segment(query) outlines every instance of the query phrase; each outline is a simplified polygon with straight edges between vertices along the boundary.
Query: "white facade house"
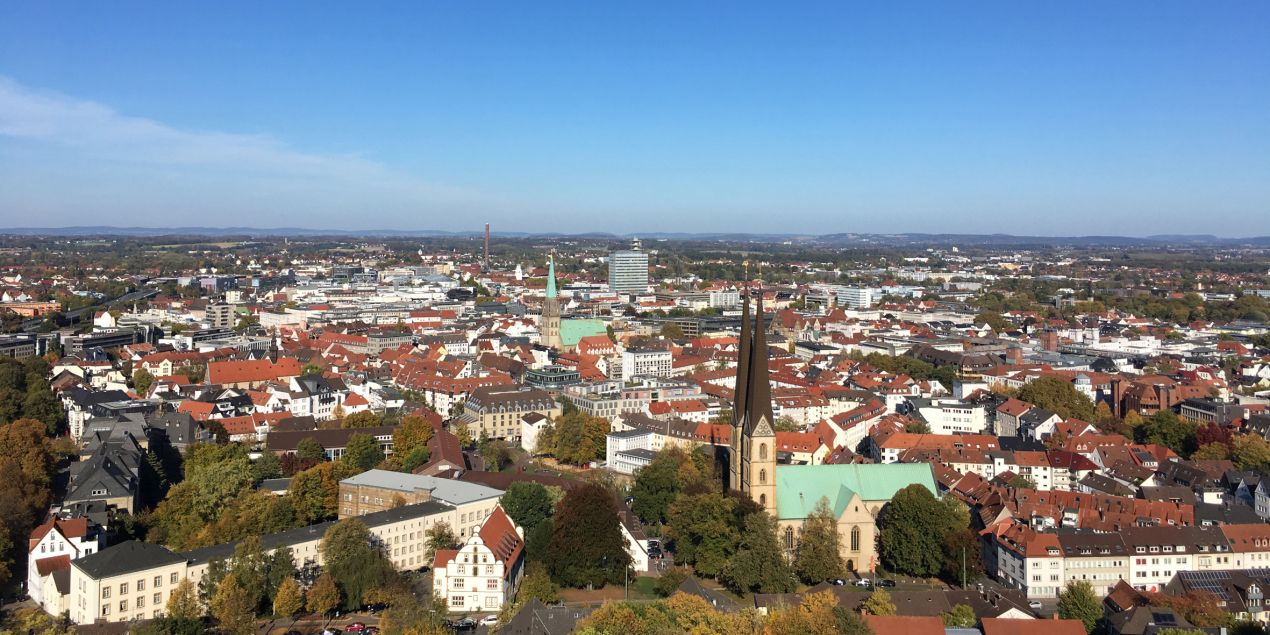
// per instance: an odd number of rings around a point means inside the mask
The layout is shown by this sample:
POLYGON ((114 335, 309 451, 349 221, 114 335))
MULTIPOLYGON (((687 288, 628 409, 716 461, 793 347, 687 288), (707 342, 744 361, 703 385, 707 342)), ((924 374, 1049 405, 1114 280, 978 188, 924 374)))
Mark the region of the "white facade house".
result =
POLYGON ((631 474, 640 467, 650 464, 656 456, 656 452, 652 449, 655 433, 639 428, 609 433, 606 437, 606 461, 610 470, 624 474, 631 474))
POLYGON ((486 519, 480 529, 472 534, 459 550, 438 550, 434 559, 434 594, 445 598, 451 612, 498 611, 512 599, 523 575, 524 555, 524 529, 516 526, 499 505, 486 519))
POLYGON ((918 408, 918 413, 929 425, 932 434, 940 434, 971 433, 976 434, 983 433, 986 426, 985 406, 953 400, 931 400, 931 407, 918 408))
POLYGON ((631 348, 622 353, 622 377, 628 381, 638 376, 655 376, 662 377, 669 376, 672 370, 672 354, 670 350, 638 348, 631 348))
POLYGON ((65 599, 69 591, 70 562, 99 551, 104 544, 104 532, 84 518, 65 520, 55 519, 35 528, 29 540, 28 573, 27 578, 29 595, 51 615, 58 615, 67 610, 65 599))

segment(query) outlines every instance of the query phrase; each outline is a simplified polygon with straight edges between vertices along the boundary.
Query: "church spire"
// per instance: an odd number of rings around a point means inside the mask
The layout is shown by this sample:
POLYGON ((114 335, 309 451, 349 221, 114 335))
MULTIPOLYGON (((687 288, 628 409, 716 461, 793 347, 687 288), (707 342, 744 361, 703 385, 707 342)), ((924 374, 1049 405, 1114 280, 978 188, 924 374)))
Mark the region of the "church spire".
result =
POLYGON ((732 421, 733 428, 739 426, 743 414, 748 409, 746 400, 750 360, 751 338, 751 326, 748 291, 742 297, 742 318, 738 351, 738 363, 734 394, 732 421))
POLYGON ((760 284, 757 301, 757 309, 755 315, 755 334, 750 357, 751 361, 748 377, 747 397, 748 401, 746 422, 748 431, 752 431, 759 421, 765 417, 769 425, 773 425, 774 420, 771 403, 768 363, 769 352, 765 338, 766 324, 764 316, 763 293, 760 284))
POLYGON ((557 293, 554 269, 554 254, 549 256, 549 267, 546 294, 546 298, 557 298, 557 293))

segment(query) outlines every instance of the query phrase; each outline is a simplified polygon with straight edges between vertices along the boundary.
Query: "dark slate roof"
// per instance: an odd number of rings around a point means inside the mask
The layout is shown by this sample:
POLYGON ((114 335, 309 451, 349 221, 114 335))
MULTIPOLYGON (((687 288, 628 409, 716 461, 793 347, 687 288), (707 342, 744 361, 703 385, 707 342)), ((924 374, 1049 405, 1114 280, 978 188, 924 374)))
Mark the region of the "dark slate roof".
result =
POLYGON ((125 542, 73 561, 72 565, 82 571, 91 578, 96 580, 150 569, 154 567, 183 562, 186 558, 162 546, 133 540, 125 542))
POLYGON ((675 591, 685 593, 703 598, 717 610, 730 613, 741 609, 740 605, 717 591, 703 586, 694 576, 690 575, 675 591))
POLYGON ((567 635, 573 631, 578 621, 590 615, 596 609, 589 607, 547 607, 535 598, 526 603, 518 613, 510 620, 508 624, 499 630, 500 635, 567 635))

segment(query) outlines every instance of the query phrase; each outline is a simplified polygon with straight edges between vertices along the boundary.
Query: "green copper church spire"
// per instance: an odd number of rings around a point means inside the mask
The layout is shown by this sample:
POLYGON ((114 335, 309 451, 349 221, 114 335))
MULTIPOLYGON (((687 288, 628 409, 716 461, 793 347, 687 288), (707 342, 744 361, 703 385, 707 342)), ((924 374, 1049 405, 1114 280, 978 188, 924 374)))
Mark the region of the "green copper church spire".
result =
POLYGON ((554 254, 549 257, 549 266, 546 296, 548 298, 556 298, 557 296, 556 284, 554 270, 554 254))

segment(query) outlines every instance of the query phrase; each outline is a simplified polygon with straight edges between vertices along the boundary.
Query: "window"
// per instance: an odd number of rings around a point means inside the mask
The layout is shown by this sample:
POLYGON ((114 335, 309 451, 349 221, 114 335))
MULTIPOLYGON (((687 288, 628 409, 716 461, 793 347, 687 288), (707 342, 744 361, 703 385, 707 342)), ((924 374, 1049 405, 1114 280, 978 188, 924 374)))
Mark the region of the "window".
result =
POLYGON ((170 576, 170 583, 175 584, 177 583, 178 579, 178 574, 173 572, 170 576))
POLYGON ((125 599, 126 600, 121 600, 119 603, 119 610, 122 612, 127 610, 128 605, 128 601, 125 599))
POLYGON ((464 607, 464 596, 452 596, 450 600, 450 606, 455 607, 464 607))
POLYGON ((152 604, 159 605, 162 601, 161 597, 161 593, 153 593, 152 604))
POLYGON ((144 591, 145 589, 145 581, 143 578, 142 580, 138 580, 136 584, 136 590, 140 591, 144 591))
POLYGON ((487 582, 487 590, 498 590, 499 585, 499 581, 496 579, 488 579, 487 582))
POLYGON ((851 530, 850 539, 851 550, 854 552, 860 550, 860 530, 858 526, 853 526, 851 530))
MULTIPOLYGON (((787 549, 794 549, 794 532, 792 527, 786 527, 785 532, 785 545, 787 549)), ((108 590, 106 596, 108 598, 108 590)))
POLYGON ((128 583, 121 583, 120 586, 119 592, 121 595, 129 593, 128 592, 128 583))
POLYGON ((760 460, 767 460, 767 447, 765 443, 760 444, 759 456, 760 460))
POLYGON ((157 588, 161 586, 162 584, 162 576, 155 576, 153 582, 153 586, 157 588))
POLYGON ((760 500, 759 502, 761 507, 766 507, 766 499, 765 494, 761 494, 760 496, 760 500))
POLYGON ((465 580, 462 578, 456 578, 453 582, 453 588, 460 589, 465 589, 465 580))
POLYGON ((494 569, 493 565, 487 565, 486 568, 485 574, 488 575, 493 575, 494 573, 494 569))
POLYGON ((761 469, 759 475, 759 480, 760 484, 766 484, 767 477, 765 469, 761 469))
POLYGON ((136 608, 143 608, 145 605, 145 599, 143 595, 142 597, 138 597, 136 600, 136 608))
POLYGON ((110 606, 107 604, 103 604, 102 607, 102 614, 103 616, 111 614, 110 613, 110 606))
POLYGON ((102 598, 109 598, 110 596, 110 587, 107 586, 102 588, 102 598))

